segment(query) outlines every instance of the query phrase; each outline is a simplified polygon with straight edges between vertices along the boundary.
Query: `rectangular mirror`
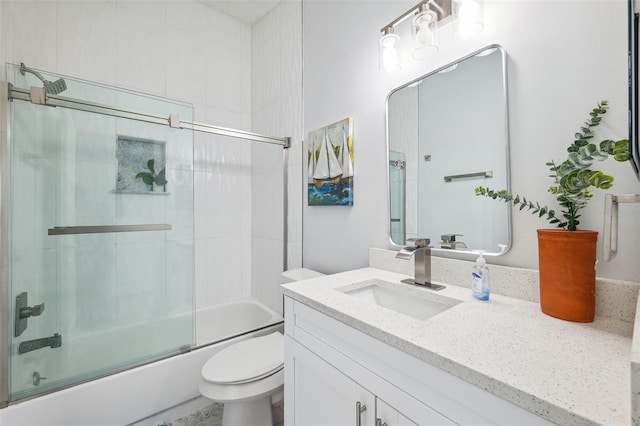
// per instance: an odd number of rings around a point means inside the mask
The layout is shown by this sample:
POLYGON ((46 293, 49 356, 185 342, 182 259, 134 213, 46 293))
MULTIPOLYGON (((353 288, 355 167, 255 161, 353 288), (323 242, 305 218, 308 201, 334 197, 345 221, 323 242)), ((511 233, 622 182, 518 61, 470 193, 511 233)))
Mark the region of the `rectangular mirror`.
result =
POLYGON ((387 119, 388 179, 390 214, 389 230, 391 243, 404 246, 409 238, 430 238, 433 251, 441 253, 465 253, 481 250, 490 255, 504 254, 511 246, 511 219, 509 206, 504 203, 485 203, 475 195, 474 188, 479 185, 509 189, 508 132, 508 115, 506 73, 506 53, 500 46, 492 45, 392 91, 387 100, 387 119))

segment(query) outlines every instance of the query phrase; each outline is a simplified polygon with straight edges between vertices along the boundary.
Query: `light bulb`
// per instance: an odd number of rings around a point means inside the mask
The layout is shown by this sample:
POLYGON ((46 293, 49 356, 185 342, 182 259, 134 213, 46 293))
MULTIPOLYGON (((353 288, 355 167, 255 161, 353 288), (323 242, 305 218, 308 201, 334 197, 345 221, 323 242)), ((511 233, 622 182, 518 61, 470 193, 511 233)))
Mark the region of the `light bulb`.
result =
POLYGON ((437 15, 425 6, 425 8, 421 9, 415 16, 412 28, 414 40, 414 49, 412 53, 412 57, 417 60, 423 60, 435 55, 438 51, 438 49, 435 37, 435 31, 437 19, 437 15))
POLYGON ((393 45, 388 45, 384 47, 382 56, 383 66, 386 72, 391 72, 396 71, 400 69, 398 58, 397 51, 393 45))
POLYGON ((380 54, 382 67, 385 71, 390 72, 398 71, 400 68, 400 64, 398 58, 398 53, 396 47, 399 37, 393 33, 389 32, 382 36, 379 43, 381 50, 380 54))
POLYGON ((417 29, 415 38, 416 42, 423 45, 426 44, 431 44, 432 40, 432 34, 429 28, 429 22, 423 21, 418 24, 418 29, 417 29))
POLYGON ((479 5, 477 1, 473 0, 467 0, 462 2, 459 14, 460 19, 466 21, 473 19, 479 10, 479 5))
POLYGON ((483 17, 483 6, 481 0, 457 0, 455 3, 456 8, 455 13, 456 18, 454 28, 455 34, 464 37, 475 35, 481 32, 484 28, 483 17))

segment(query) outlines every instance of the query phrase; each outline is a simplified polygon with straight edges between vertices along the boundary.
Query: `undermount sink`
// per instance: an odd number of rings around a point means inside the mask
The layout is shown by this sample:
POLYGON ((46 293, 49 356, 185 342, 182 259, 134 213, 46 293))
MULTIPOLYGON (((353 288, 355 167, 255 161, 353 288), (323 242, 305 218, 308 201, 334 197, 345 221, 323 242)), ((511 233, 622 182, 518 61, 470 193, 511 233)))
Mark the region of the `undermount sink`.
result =
POLYGON ((377 283, 373 279, 373 283, 353 289, 349 289, 342 292, 362 301, 389 309, 402 314, 407 315, 419 320, 425 320, 434 316, 448 309, 457 303, 457 301, 453 301, 446 303, 425 298, 424 296, 415 294, 381 285, 377 283))

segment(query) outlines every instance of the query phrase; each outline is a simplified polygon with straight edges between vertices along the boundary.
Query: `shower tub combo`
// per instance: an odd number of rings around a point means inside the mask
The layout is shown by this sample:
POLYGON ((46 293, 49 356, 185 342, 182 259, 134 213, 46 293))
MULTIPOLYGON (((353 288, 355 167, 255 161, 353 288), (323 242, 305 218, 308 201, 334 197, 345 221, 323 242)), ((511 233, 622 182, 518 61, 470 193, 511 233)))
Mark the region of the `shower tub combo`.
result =
POLYGON ((201 368, 211 356, 229 345, 250 338, 264 335, 277 331, 283 331, 282 317, 251 297, 235 302, 196 311, 197 324, 204 324, 198 334, 203 338, 217 343, 199 347, 188 352, 55 392, 14 405, 0 411, 0 423, 9 425, 22 424, 43 424, 72 426, 129 424, 199 396, 198 385, 201 380, 201 368))
MULTIPOLYGON (((195 261, 193 132, 203 132, 283 148, 282 165, 283 241, 287 241, 285 188, 288 140, 188 121, 194 112, 191 105, 33 70, 23 65, 7 67, 10 83, 0 82, 0 284, 0 300, 10 301, 0 327, 0 424, 59 424, 70 425, 129 424, 199 396, 200 369, 212 355, 234 342, 282 330, 282 316, 256 299, 222 300, 207 308, 195 310, 195 261)), ((283 270, 287 267, 286 244, 282 244, 283 270)))

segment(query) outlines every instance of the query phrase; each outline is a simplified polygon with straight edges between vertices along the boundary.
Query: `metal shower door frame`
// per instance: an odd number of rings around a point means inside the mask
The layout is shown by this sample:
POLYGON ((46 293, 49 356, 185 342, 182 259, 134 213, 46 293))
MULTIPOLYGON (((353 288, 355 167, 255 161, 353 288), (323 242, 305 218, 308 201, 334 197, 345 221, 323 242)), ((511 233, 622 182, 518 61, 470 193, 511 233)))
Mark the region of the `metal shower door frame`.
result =
POLYGON ((277 137, 206 124, 180 120, 178 115, 171 114, 169 117, 122 109, 78 99, 46 94, 44 88, 34 87, 27 89, 17 88, 5 81, 0 81, 0 307, 0 369, 0 409, 9 406, 10 388, 9 375, 10 341, 9 331, 11 322, 10 313, 10 293, 9 289, 10 277, 10 268, 9 255, 10 251, 9 226, 10 192, 11 173, 10 166, 11 151, 9 122, 10 118, 10 102, 17 100, 26 101, 36 104, 77 110, 167 126, 172 128, 189 130, 237 138, 252 141, 279 145, 283 147, 283 271, 288 268, 288 151, 291 143, 290 137, 277 137))
POLYGON ((10 155, 9 114, 9 83, 2 81, 0 85, 0 408, 7 407, 9 398, 9 349, 10 309, 9 278, 10 274, 9 249, 9 217, 10 187, 10 155))

